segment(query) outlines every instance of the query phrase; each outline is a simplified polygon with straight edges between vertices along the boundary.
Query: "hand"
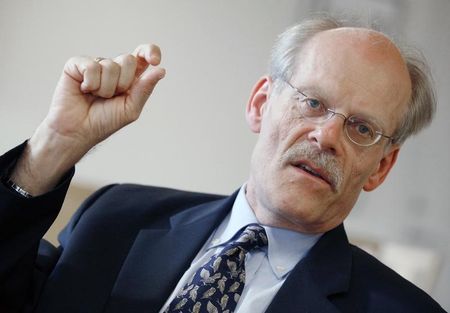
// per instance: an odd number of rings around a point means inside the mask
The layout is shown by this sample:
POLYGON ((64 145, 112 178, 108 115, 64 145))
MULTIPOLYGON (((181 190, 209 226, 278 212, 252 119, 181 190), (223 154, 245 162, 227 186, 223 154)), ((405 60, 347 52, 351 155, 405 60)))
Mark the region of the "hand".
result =
POLYGON ((111 59, 96 60, 88 57, 73 57, 65 65, 64 70, 57 85, 48 114, 30 139, 24 152, 11 175, 12 180, 29 192, 34 195, 46 192, 53 188, 64 174, 94 146, 124 126, 134 121, 139 117, 144 105, 158 82, 165 74, 165 70, 159 66, 161 59, 161 53, 159 47, 155 45, 142 45, 137 47, 133 54, 127 54, 111 59))
POLYGON ((145 103, 159 80, 164 77, 165 71, 158 67, 161 59, 161 53, 159 47, 152 45, 140 45, 131 56, 131 54, 122 55, 113 59, 104 59, 98 62, 88 57, 74 57, 67 62, 55 92, 50 110, 43 124, 52 132, 70 141, 73 145, 90 148, 127 124, 136 120, 139 116, 145 103))

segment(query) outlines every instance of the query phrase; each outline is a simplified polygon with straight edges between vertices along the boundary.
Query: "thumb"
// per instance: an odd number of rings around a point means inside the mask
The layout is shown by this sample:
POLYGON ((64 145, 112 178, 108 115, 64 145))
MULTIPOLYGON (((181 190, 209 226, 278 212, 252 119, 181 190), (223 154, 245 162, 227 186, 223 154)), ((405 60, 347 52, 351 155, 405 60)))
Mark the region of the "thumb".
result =
POLYGON ((149 68, 138 77, 131 87, 129 91, 129 96, 132 104, 138 107, 139 111, 141 110, 145 103, 152 93, 157 83, 164 77, 166 72, 164 68, 156 67, 149 68))

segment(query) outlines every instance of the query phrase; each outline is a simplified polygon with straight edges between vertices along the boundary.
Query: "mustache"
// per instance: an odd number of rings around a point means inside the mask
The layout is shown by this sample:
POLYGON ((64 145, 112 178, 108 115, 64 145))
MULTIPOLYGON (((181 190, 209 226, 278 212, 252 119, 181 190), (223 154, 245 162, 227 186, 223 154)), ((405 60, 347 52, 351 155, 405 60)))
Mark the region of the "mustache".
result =
POLYGON ((282 160, 283 164, 292 164, 301 160, 306 160, 312 163, 316 167, 320 168, 325 174, 335 190, 338 190, 343 180, 343 176, 344 176, 342 167, 334 155, 328 152, 319 149, 313 146, 306 141, 303 141, 295 145, 294 145, 287 150, 283 156, 282 160))

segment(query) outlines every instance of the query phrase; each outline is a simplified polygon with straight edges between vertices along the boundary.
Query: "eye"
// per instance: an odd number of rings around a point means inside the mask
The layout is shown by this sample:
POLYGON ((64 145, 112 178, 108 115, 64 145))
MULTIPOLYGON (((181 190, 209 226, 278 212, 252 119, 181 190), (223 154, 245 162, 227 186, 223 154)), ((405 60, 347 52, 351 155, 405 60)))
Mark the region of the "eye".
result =
POLYGON ((348 118, 347 123, 347 127, 349 132, 352 136, 356 138, 367 139, 371 139, 375 137, 376 135, 376 128, 370 123, 361 118, 355 117, 351 116, 353 117, 348 118))
POLYGON ((364 124, 359 124, 361 125, 357 125, 357 131, 361 134, 365 135, 371 132, 370 131, 370 130, 368 126, 364 124))
POLYGON ((328 113, 328 111, 326 107, 320 100, 313 98, 304 98, 304 99, 300 101, 300 108, 303 115, 309 117, 319 117, 324 115, 328 113))
POLYGON ((312 98, 308 98, 304 100, 307 105, 310 109, 316 110, 321 108, 322 105, 320 101, 316 99, 312 98))

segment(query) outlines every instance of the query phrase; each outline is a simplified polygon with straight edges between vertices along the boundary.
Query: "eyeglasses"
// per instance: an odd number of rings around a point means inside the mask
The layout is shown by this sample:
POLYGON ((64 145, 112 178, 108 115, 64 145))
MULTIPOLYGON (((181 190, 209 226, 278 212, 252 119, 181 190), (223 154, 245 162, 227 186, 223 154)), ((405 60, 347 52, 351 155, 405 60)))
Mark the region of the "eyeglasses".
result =
POLYGON ((389 139, 390 144, 394 141, 394 137, 383 134, 382 129, 374 121, 368 121, 366 117, 357 115, 345 116, 344 114, 338 113, 332 108, 327 107, 319 100, 308 96, 297 88, 293 86, 287 81, 285 81, 293 90, 299 94, 298 101, 298 108, 302 116, 307 120, 317 124, 323 123, 329 120, 336 115, 344 119, 344 129, 347 136, 351 141, 357 145, 367 147, 376 144, 382 137, 389 139))

